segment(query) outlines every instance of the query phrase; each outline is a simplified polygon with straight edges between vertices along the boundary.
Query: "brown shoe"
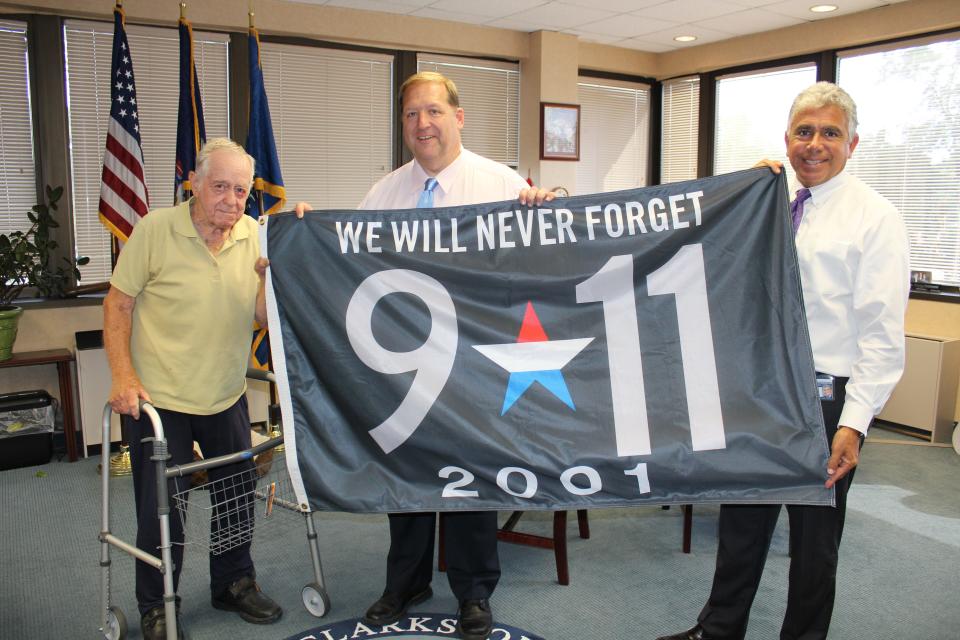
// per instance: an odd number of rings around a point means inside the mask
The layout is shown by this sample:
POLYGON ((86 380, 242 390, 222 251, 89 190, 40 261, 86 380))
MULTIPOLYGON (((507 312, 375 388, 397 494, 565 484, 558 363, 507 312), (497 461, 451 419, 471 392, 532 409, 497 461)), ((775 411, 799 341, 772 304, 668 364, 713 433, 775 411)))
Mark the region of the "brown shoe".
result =
POLYGON ((278 620, 282 615, 282 608, 269 597, 262 593, 259 586, 251 576, 244 576, 234 582, 225 590, 219 594, 212 597, 212 606, 218 609, 237 612, 244 621, 256 624, 269 624, 278 620))
MULTIPOLYGON (((144 640, 166 640, 166 619, 164 607, 155 607, 142 615, 140 624, 141 628, 141 632, 144 640)), ((179 617, 179 608, 177 614, 177 636, 178 640, 185 640, 186 637, 180 624, 179 617)))

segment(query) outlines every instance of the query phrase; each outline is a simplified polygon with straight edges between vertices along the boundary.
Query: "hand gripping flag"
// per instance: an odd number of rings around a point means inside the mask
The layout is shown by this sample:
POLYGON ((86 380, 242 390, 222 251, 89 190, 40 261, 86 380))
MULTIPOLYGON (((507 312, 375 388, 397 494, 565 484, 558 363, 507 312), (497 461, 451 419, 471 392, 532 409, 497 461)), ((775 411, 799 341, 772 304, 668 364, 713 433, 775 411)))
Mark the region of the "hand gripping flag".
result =
POLYGON ((99 210, 100 221, 123 242, 127 240, 136 222, 149 211, 148 193, 144 178, 144 165, 139 127, 139 117, 132 60, 124 27, 125 16, 121 7, 114 10, 115 24, 113 43, 111 72, 111 107, 103 163, 99 210))
POLYGON ((195 170, 197 153, 205 141, 205 131, 201 97, 194 63, 192 26, 185 18, 181 17, 179 21, 180 60, 179 101, 175 166, 174 204, 182 202, 186 191, 192 191, 189 179, 190 172, 195 170))
MULTIPOLYGON (((285 191, 278 159, 266 91, 265 91, 259 52, 259 33, 252 25, 249 30, 250 107, 248 133, 245 148, 255 160, 254 187, 249 204, 248 213, 255 218, 259 218, 260 213, 271 214, 281 210, 286 202, 285 191)), ((266 329, 257 327, 254 332, 252 351, 253 366, 263 369, 267 369, 269 358, 269 343, 266 329)))

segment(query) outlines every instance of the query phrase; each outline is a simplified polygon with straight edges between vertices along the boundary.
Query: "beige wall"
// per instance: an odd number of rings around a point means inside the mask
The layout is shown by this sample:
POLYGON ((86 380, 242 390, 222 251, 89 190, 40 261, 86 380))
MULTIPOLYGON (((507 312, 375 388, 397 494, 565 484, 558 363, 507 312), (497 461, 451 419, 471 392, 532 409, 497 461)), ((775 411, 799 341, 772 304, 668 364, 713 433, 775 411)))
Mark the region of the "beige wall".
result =
POLYGON ((661 54, 657 59, 657 76, 661 79, 788 57, 802 55, 825 50, 843 48, 939 30, 960 27, 960 3, 955 0, 913 0, 858 13, 747 36, 661 54))
MULTIPOLYGON (((20 320, 18 335, 15 345, 15 351, 19 352, 65 348, 75 352, 76 346, 74 332, 102 329, 102 307, 98 304, 91 306, 77 306, 62 308, 28 306, 20 320)), ((0 392, 6 393, 29 390, 46 390, 55 398, 60 399, 56 365, 37 365, 12 369, 0 369, 0 392)))

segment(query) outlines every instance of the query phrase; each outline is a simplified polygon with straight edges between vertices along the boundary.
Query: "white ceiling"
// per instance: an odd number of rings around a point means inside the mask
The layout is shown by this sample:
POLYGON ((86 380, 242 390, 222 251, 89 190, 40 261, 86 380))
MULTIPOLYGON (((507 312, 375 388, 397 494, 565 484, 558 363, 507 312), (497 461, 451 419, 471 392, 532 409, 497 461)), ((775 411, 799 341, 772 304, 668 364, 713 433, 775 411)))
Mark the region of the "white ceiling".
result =
POLYGON ((545 30, 576 34, 581 40, 652 52, 663 52, 867 10, 907 0, 289 0, 307 4, 334 6, 460 22, 526 32, 545 30), (828 13, 813 13, 808 8, 821 2, 837 5, 838 9, 828 13), (698 39, 689 43, 676 42, 673 38, 680 35, 693 35, 698 39))

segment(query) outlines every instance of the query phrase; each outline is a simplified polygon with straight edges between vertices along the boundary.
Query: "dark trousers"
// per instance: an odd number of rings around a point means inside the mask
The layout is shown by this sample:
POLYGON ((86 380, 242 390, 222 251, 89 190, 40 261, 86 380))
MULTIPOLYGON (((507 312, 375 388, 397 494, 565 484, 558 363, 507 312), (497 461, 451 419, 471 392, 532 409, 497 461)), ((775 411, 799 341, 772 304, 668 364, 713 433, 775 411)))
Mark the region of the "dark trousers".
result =
MULTIPOLYGON (((250 424, 246 399, 243 395, 233 406, 218 414, 199 416, 158 409, 170 455, 167 466, 191 462, 193 458, 193 442, 197 441, 204 456, 210 458, 251 447, 250 424)), ((154 431, 149 417, 142 413, 139 421, 124 415, 122 421, 124 440, 129 444, 134 485, 137 520, 137 547, 159 558, 160 530, 158 516, 156 477, 156 463, 150 459, 153 453, 152 442, 143 443, 141 439, 153 437, 154 431)), ((249 539, 224 553, 210 556, 209 566, 212 593, 218 594, 238 578, 254 574, 249 539)), ((136 595, 140 614, 163 605, 163 576, 158 570, 138 560, 136 564, 136 595)), ((174 568, 174 589, 176 591, 182 566, 184 533, 180 514, 173 503, 173 494, 189 489, 190 477, 168 480, 171 507, 169 520, 174 568)), ((250 460, 208 470, 209 481, 227 490, 233 496, 211 496, 211 504, 225 504, 231 497, 249 495, 253 486, 229 486, 237 483, 224 479, 255 468, 250 460)), ((234 509, 233 520, 246 520, 250 515, 244 508, 234 509)), ((253 474, 243 473, 241 478, 251 485, 253 474)), ((230 521, 218 523, 219 531, 236 522, 230 521)))
MULTIPOLYGON (((781 640, 810 640, 826 638, 834 605, 838 551, 844 524, 847 492, 854 476, 852 472, 836 483, 836 507, 788 505, 790 560, 787 608, 780 634, 781 640)), ((779 516, 781 505, 723 505, 720 510, 717 561, 711 594, 699 617, 699 622, 711 638, 741 640, 745 635, 751 606, 758 588, 774 530, 779 516)), ((846 378, 838 378, 834 387, 836 400, 821 402, 827 437, 831 441, 836 432, 845 396, 846 378)))
MULTIPOLYGON (((497 548, 497 512, 457 512, 445 513, 445 550, 448 578, 452 591, 459 601, 489 598, 501 576, 497 548)), ((405 597, 423 590, 431 581, 433 573, 433 559, 436 524, 436 513, 411 513, 407 514, 389 514, 391 541, 387 562, 386 590, 405 597)))

